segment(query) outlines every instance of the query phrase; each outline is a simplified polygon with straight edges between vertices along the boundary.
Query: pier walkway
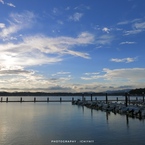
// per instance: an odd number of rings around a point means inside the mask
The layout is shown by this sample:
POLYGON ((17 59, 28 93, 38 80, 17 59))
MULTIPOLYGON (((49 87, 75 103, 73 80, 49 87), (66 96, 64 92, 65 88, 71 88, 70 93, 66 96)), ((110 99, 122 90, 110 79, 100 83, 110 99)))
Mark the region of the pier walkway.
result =
POLYGON ((57 96, 57 98, 49 97, 51 98, 47 97, 46 97, 42 99, 41 96, 35 97, 37 96, 32 97, 31 95, 28 101, 28 99, 25 99, 30 96, 22 96, 24 97, 20 96, 19 97, 17 96, 1 96, 0 101, 1 103, 6 102, 6 103, 11 102, 35 102, 33 103, 38 102, 73 102, 78 100, 85 101, 104 101, 106 104, 110 102, 123 102, 127 105, 126 106, 131 103, 138 102, 140 102, 140 100, 139 99, 141 98, 141 102, 144 102, 145 102, 144 98, 144 94, 143 96, 138 98, 137 96, 136 99, 132 99, 131 96, 130 96, 126 93, 123 98, 123 95, 121 98, 117 97, 113 99, 109 98, 108 94, 106 93, 103 98, 103 96, 93 96, 91 93, 90 96, 84 96, 84 94, 81 95, 83 96, 74 97, 70 98, 70 96, 64 98, 63 96, 57 96), (31 97, 31 101, 30 99, 31 97))

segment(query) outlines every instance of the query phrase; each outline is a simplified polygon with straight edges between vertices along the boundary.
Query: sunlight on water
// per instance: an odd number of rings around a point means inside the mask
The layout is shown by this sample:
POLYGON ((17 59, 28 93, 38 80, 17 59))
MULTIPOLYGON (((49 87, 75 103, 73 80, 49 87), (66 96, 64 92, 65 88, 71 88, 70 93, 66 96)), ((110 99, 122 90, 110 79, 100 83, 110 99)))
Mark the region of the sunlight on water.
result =
POLYGON ((59 145, 64 143, 54 143, 51 141, 62 140, 75 140, 75 143, 67 143, 70 144, 79 144, 81 140, 92 140, 95 142, 89 143, 81 143, 82 144, 93 144, 104 145, 108 144, 113 145, 120 145, 125 144, 130 145, 134 145, 138 144, 141 145, 145 142, 144 133, 145 133, 144 128, 144 120, 130 118, 126 117, 128 116, 111 113, 101 112, 103 111, 92 110, 85 107, 73 105, 70 103, 47 103, 0 103, 0 145, 46 145, 55 144, 59 145))

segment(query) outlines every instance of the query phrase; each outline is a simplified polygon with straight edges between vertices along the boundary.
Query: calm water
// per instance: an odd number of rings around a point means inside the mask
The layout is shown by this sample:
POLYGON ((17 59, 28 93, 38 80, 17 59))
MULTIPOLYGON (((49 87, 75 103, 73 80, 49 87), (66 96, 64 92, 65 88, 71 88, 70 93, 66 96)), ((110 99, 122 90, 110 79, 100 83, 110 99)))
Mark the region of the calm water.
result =
POLYGON ((145 136, 144 138, 145 130, 145 125, 144 120, 129 118, 124 115, 114 114, 112 113, 108 114, 105 112, 94 110, 89 109, 85 107, 73 105, 70 103, 56 103, 52 102, 46 103, 35 103, 0 103, 0 145, 46 145, 79 144, 92 145, 90 144, 98 145, 145 145, 145 136), (63 141, 61 140, 70 141, 77 141, 72 143, 57 143, 52 141, 59 141, 57 140, 63 141), (90 141, 90 143, 85 142, 90 141))

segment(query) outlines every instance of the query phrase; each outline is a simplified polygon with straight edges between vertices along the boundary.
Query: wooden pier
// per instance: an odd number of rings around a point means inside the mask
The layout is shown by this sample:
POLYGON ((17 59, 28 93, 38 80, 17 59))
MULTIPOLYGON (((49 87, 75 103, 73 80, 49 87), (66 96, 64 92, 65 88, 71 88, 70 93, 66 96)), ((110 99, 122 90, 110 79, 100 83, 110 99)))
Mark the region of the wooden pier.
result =
POLYGON ((19 100, 9 100, 9 99, 7 96, 5 100, 4 101, 2 96, 0 101, 1 103, 6 102, 6 103, 11 102, 21 102, 19 103, 26 102, 32 102, 36 103, 37 102, 70 102, 74 101, 74 98, 71 99, 73 100, 63 100, 60 96, 60 99, 58 100, 51 100, 48 98, 45 99, 47 100, 37 100, 37 98, 35 97, 31 100, 23 100, 23 99, 21 96, 19 100))
MULTIPOLYGON (((35 102, 33 103, 38 102, 73 102, 77 100, 88 101, 104 101, 106 104, 110 102, 124 102, 127 107, 131 102, 138 101, 138 97, 135 98, 137 99, 131 99, 130 94, 129 96, 126 92, 125 94, 121 99, 117 97, 113 99, 109 98, 108 94, 106 93, 105 95, 104 93, 104 98, 100 98, 103 97, 103 96, 99 97, 97 96, 93 96, 91 93, 90 96, 86 96, 83 93, 82 96, 78 96, 75 100, 74 98, 76 97, 69 98, 68 100, 67 96, 65 99, 61 97, 58 97, 57 95, 57 101, 56 98, 55 97, 51 97, 52 98, 53 98, 53 99, 50 99, 51 98, 47 97, 46 98, 42 100, 41 96, 36 97, 35 95, 35 97, 31 97, 31 96, 29 97, 33 99, 32 100, 28 100, 25 98, 30 96, 27 96, 22 97, 18 98, 20 97, 14 96, 4 96, 0 98, 0 102, 2 103, 3 102, 9 103, 7 102, 21 102, 19 103, 26 102, 35 102), (16 97, 17 99, 17 100, 12 100, 13 97, 16 97), (85 98, 87 97, 87 99, 85 98), (54 101, 54 98, 55 98, 55 99, 54 101), (18 99, 19 98, 19 101, 18 99)), ((141 100, 142 100, 143 103, 144 101, 144 93, 141 100)))

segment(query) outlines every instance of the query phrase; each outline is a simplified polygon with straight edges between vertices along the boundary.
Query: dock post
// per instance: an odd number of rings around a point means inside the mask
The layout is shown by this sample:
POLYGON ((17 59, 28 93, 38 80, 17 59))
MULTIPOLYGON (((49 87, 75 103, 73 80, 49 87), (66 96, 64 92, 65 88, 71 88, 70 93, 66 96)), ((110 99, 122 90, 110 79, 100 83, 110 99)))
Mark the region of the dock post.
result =
POLYGON ((62 102, 62 98, 60 96, 60 102, 62 102))
POLYGON ((34 97, 34 102, 36 102, 36 97, 34 97))
POLYGON ((6 99, 6 102, 8 102, 8 96, 6 99))
POLYGON ((128 96, 129 106, 130 104, 130 94, 128 92, 128 96))
POLYGON ((84 93, 82 93, 82 101, 84 101, 84 93))
POLYGON ((74 102, 74 98, 72 96, 72 102, 74 102))
POLYGON ((92 93, 91 96, 91 102, 93 100, 92 97, 92 93))
POLYGON ((118 103, 118 96, 116 99, 118 103))
POLYGON ((127 108, 128 104, 127 93, 125 93, 125 105, 127 108))
POLYGON ((3 101, 3 97, 1 97, 1 103, 3 101))
POLYGON ((138 101, 138 97, 136 97, 136 101, 138 101))
POLYGON ((22 96, 20 99, 20 102, 22 102, 22 96))
POLYGON ((108 102, 108 94, 106 92, 106 105, 108 102))
POLYGON ((139 115, 139 119, 142 119, 142 113, 140 109, 138 113, 139 115))
POLYGON ((47 102, 49 102, 49 96, 47 99, 47 102))
POLYGON ((143 103, 144 101, 144 92, 142 92, 143 96, 143 103))

